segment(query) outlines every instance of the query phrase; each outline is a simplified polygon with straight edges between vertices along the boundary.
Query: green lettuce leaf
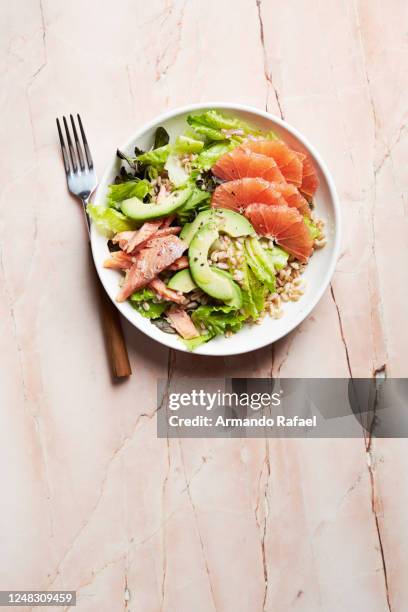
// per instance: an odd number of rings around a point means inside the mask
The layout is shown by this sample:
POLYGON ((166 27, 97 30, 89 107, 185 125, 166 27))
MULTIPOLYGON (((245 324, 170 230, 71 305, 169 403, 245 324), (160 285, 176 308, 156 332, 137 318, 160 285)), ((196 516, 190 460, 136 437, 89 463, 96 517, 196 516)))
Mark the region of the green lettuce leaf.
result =
POLYGON ((223 334, 227 331, 238 332, 242 327, 247 316, 229 306, 225 305, 212 306, 210 305, 204 305, 198 307, 192 314, 192 320, 199 328, 203 323, 209 334, 213 337, 217 335, 223 334))
POLYGON ((108 190, 107 202, 108 206, 119 209, 120 203, 124 200, 132 197, 136 197, 142 200, 150 192, 150 183, 146 180, 136 179, 131 181, 114 184, 109 185, 108 190))
POLYGON ((156 319, 160 317, 169 306, 169 302, 163 302, 157 301, 157 298, 154 292, 149 289, 144 288, 134 293, 130 296, 129 300, 133 308, 139 312, 143 316, 150 319, 156 319), (144 310, 143 306, 144 301, 148 303, 150 309, 144 310))
POLYGON ((271 263, 263 261, 268 257, 266 251, 262 250, 262 258, 259 257, 254 249, 254 244, 260 250, 262 248, 256 238, 248 238, 245 242, 244 252, 246 261, 254 275, 260 282, 268 288, 271 293, 274 293, 276 288, 276 283, 274 267, 271 263))
POLYGON ((137 156, 136 160, 142 163, 142 164, 154 166, 155 168, 164 166, 165 162, 166 162, 168 157, 171 152, 171 145, 167 144, 167 145, 152 150, 137 156))
POLYGON ((113 208, 94 205, 90 203, 87 207, 87 212, 88 214, 100 233, 109 238, 118 233, 125 231, 133 230, 137 228, 137 223, 129 219, 122 213, 113 208))
POLYGON ((132 303, 133 308, 139 312, 143 317, 150 319, 156 319, 162 316, 165 310, 168 308, 169 304, 164 302, 160 303, 148 302, 149 306, 149 310, 145 310, 141 304, 136 303, 132 303))
POLYGON ((185 135, 179 135, 175 143, 174 148, 175 152, 179 154, 183 154, 199 153, 203 148, 204 144, 202 140, 198 139, 185 135))
POLYGON ((243 309, 246 314, 255 320, 259 318, 260 314, 263 310, 265 305, 265 298, 268 292, 267 288, 256 276, 245 261, 243 268, 244 277, 243 288, 243 309))
POLYGON ((320 235, 320 231, 318 227, 316 225, 309 217, 305 216, 303 217, 304 221, 309 230, 312 240, 313 240, 317 239, 320 235))
POLYGON ((191 220, 195 217, 197 213, 210 207, 210 197, 211 197, 209 193, 198 188, 199 187, 194 187, 192 192, 190 196, 186 202, 176 211, 179 219, 182 224, 184 224, 191 220))
POLYGON ((284 268, 287 264, 288 259, 290 255, 285 251, 279 247, 275 246, 271 249, 266 249, 265 251, 267 255, 269 260, 275 271, 278 271, 284 268))
POLYGON ((131 302, 136 303, 153 300, 156 296, 154 292, 151 290, 147 288, 143 288, 133 293, 129 298, 131 302))
POLYGON ((205 170, 209 170, 222 155, 227 152, 231 150, 237 146, 237 141, 232 141, 225 140, 214 144, 203 149, 196 159, 193 161, 193 165, 198 168, 205 170))
POLYGON ((191 339, 183 339, 183 341, 188 350, 193 351, 199 346, 207 342, 212 338, 211 334, 204 334, 191 339))
POLYGON ((200 114, 190 114, 187 118, 187 122, 196 132, 205 136, 210 140, 224 140, 227 138, 234 138, 245 135, 252 134, 261 134, 261 132, 240 119, 224 115, 215 110, 210 110, 200 114), (241 134, 232 134, 236 130, 240 130, 241 134))
POLYGON ((252 315, 254 319, 257 319, 265 307, 265 298, 268 292, 268 288, 256 277, 249 266, 247 266, 248 271, 247 275, 248 281, 248 291, 250 295, 253 306, 255 311, 255 316, 252 315))
POLYGON ((253 302, 259 314, 264 310, 265 304, 265 298, 268 292, 267 287, 260 282, 253 273, 251 269, 248 267, 249 277, 249 286, 253 302))
POLYGON ((194 125, 194 129, 199 133, 205 136, 210 141, 220 141, 225 139, 225 134, 220 131, 210 127, 204 125, 196 124, 192 124, 194 125))

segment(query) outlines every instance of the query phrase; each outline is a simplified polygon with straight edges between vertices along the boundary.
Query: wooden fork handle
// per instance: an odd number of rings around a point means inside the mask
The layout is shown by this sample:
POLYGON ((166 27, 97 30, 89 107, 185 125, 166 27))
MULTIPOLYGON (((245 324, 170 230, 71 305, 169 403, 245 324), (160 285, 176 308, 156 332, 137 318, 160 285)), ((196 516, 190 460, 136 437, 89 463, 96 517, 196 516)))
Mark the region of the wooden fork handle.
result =
POLYGON ((80 198, 88 232, 89 256, 91 264, 95 272, 95 280, 98 287, 100 316, 103 328, 108 360, 111 368, 112 376, 117 379, 129 377, 132 373, 118 310, 112 302, 106 292, 100 280, 94 265, 91 246, 90 229, 91 229, 90 220, 87 213, 87 206, 89 199, 84 199, 80 198))
POLYGON ((113 377, 118 378, 129 377, 132 373, 122 328, 121 326, 119 313, 107 294, 99 279, 96 274, 96 281, 98 285, 100 310, 101 318, 103 327, 108 358, 111 368, 113 377))

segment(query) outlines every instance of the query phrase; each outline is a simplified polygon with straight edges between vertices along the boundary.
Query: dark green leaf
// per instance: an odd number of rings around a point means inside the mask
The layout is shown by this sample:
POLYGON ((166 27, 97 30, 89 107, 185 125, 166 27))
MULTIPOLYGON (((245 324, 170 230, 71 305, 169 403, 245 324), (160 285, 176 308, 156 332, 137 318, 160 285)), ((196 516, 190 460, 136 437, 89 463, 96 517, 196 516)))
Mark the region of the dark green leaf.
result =
POLYGON ((156 129, 154 142, 153 149, 156 149, 164 146, 168 144, 170 139, 169 135, 165 128, 160 126, 156 129))

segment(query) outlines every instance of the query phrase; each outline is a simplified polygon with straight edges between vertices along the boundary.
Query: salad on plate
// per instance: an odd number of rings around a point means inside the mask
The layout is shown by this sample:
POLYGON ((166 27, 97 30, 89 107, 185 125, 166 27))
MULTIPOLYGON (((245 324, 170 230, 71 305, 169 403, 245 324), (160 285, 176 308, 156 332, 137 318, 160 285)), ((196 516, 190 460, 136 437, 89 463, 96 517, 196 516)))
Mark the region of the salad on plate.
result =
POLYGON ((147 152, 136 147, 132 156, 118 150, 117 154, 122 163, 119 174, 109 187, 105 206, 88 205, 88 213, 99 231, 107 237, 110 255, 103 266, 118 271, 118 302, 129 301, 133 308, 166 333, 177 334, 190 350, 220 335, 230 336, 246 325, 260 324, 265 316, 280 318, 284 313, 284 302, 299 301, 304 291, 302 274, 315 250, 325 245, 324 223, 315 216, 313 199, 318 186, 318 179, 312 160, 304 153, 294 150, 272 132, 263 132, 236 117, 222 114, 215 110, 187 115, 185 130, 172 143, 164 127, 157 128, 151 148, 147 152))

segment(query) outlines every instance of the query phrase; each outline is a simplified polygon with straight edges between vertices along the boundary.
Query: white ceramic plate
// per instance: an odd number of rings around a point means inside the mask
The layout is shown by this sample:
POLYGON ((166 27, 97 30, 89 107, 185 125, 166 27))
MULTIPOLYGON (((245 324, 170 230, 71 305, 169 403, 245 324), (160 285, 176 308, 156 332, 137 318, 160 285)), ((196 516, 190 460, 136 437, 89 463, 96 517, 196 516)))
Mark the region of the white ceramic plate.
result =
MULTIPOLYGON (((338 255, 340 242, 340 215, 339 204, 333 180, 323 160, 311 144, 296 130, 280 119, 255 108, 238 104, 215 103, 189 105, 169 112, 160 116, 143 127, 119 149, 132 155, 135 145, 143 149, 150 148, 156 127, 164 126, 169 133, 172 141, 186 128, 185 118, 190 112, 214 109, 240 117, 264 130, 273 130, 286 142, 297 150, 305 152, 313 159, 318 173, 320 184, 315 197, 316 214, 326 222, 327 245, 313 254, 303 276, 306 281, 306 292, 298 302, 284 303, 284 316, 277 320, 268 317, 259 325, 245 325, 241 331, 229 338, 218 337, 199 347, 194 353, 205 355, 223 356, 243 353, 257 349, 274 342, 289 333, 306 318, 319 301, 328 285, 333 274, 338 255)), ((106 291, 121 313, 135 326, 150 337, 171 348, 186 351, 184 344, 177 336, 164 333, 148 320, 135 311, 129 303, 116 303, 115 298, 119 290, 119 272, 103 268, 103 262, 109 255, 106 238, 102 236, 92 226, 91 237, 92 251, 98 273, 106 291)), ((93 199, 94 204, 105 206, 108 185, 114 180, 120 166, 120 160, 114 155, 104 174, 93 199)))

